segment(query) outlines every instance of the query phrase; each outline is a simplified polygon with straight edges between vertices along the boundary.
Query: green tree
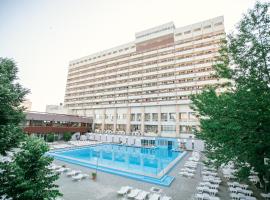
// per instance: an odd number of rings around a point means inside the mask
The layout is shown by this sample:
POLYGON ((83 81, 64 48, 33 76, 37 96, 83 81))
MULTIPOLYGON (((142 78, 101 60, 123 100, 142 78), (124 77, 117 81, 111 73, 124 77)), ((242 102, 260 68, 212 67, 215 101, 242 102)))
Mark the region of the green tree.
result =
POLYGON ((223 163, 233 162, 239 170, 237 175, 242 179, 247 179, 251 168, 259 173, 259 177, 262 184, 267 185, 266 180, 270 180, 270 166, 263 161, 270 158, 270 26, 269 3, 263 3, 257 2, 254 7, 245 14, 237 26, 235 33, 231 33, 223 43, 220 53, 220 57, 214 67, 216 71, 216 76, 221 80, 225 79, 229 80, 224 84, 208 87, 200 94, 192 96, 193 106, 200 116, 201 129, 196 136, 206 141, 206 150, 207 156, 216 160, 215 164, 219 166, 223 163), (224 91, 220 93, 220 88, 224 91))
POLYGON ((16 154, 13 162, 7 163, 3 166, 4 172, 0 179, 1 181, 1 185, 0 194, 5 194, 10 197, 14 200, 50 200, 55 198, 60 195, 59 191, 57 189, 58 186, 53 183, 58 179, 58 177, 60 176, 48 169, 49 164, 51 164, 53 159, 44 155, 49 149, 47 144, 42 140, 30 136, 22 146, 19 153, 16 154))
POLYGON ((70 141, 72 136, 73 135, 69 132, 65 132, 63 135, 64 142, 65 141, 70 141))
POLYGON ((18 146, 24 135, 21 129, 18 125, 24 119, 23 108, 19 106, 23 101, 25 96, 28 92, 28 90, 22 87, 17 81, 17 68, 13 60, 5 58, 0 58, 0 148, 0 154, 5 154, 9 150, 14 147, 18 146))
POLYGON ((23 88, 17 81, 17 68, 13 60, 5 58, 0 58, 0 154, 5 156, 8 150, 12 150, 17 147, 17 151, 10 162, 0 162, 0 181, 1 185, 0 190, 0 197, 3 196, 11 197, 15 200, 18 199, 22 200, 35 199, 39 200, 48 199, 55 199, 55 197, 60 195, 54 182, 59 177, 53 174, 47 167, 52 161, 52 159, 45 156, 45 153, 49 150, 46 144, 35 138, 28 137, 24 134, 20 124, 24 119, 23 109, 20 105, 24 99, 24 97, 28 92, 28 90, 23 88))

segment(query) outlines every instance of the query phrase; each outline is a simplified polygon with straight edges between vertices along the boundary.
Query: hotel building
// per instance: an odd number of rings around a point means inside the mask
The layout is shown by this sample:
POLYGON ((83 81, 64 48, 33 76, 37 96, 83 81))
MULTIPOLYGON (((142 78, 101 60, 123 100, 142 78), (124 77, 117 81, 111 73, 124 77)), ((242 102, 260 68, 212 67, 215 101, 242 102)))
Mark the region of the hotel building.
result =
POLYGON ((179 28, 176 28, 172 22, 143 31, 139 32, 135 34, 135 40, 129 43, 71 61, 69 65, 65 97, 65 106, 76 114, 93 118, 93 130, 105 132, 109 130, 113 132, 122 131, 128 134, 137 133, 147 136, 179 137, 188 138, 193 136, 193 131, 199 127, 199 122, 194 111, 190 107, 191 102, 188 95, 199 93, 203 87, 211 84, 215 84, 221 81, 213 77, 213 70, 212 66, 218 56, 218 52, 221 39, 225 38, 224 21, 223 17, 217 17, 212 19, 179 28))

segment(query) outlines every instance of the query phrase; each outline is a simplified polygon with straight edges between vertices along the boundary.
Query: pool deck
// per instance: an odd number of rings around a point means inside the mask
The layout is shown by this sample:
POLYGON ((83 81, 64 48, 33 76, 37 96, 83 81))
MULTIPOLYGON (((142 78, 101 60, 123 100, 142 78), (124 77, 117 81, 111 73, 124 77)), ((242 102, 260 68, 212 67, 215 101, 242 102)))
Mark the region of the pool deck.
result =
MULTIPOLYGON (((164 191, 160 194, 165 194, 175 200, 192 200, 196 190, 198 183, 202 178, 200 174, 201 169, 201 165, 198 166, 195 178, 188 178, 180 176, 178 173, 190 155, 190 152, 186 156, 181 159, 169 173, 170 176, 174 176, 175 178, 171 185, 168 187, 164 187, 148 183, 127 178, 120 176, 98 171, 97 174, 97 180, 95 181, 91 180, 90 178, 77 182, 72 181, 72 179, 64 174, 60 175, 60 179, 55 183, 59 185, 60 192, 65 196, 61 197, 65 200, 119 200, 124 198, 117 196, 117 191, 123 186, 129 186, 147 191, 150 191, 150 187, 155 187, 160 188, 164 191)), ((84 173, 91 175, 95 170, 73 164, 64 162, 63 161, 55 160, 54 163, 60 165, 65 165, 72 169, 80 170, 84 173)), ((218 195, 220 199, 225 200, 229 199, 228 188, 225 182, 222 182, 219 190, 218 195)))

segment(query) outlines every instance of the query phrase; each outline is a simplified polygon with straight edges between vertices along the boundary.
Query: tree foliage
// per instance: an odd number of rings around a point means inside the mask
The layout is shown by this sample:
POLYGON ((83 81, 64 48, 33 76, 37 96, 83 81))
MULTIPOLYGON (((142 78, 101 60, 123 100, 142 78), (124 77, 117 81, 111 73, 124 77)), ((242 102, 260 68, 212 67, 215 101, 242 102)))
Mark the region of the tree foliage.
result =
POLYGON ((265 180, 270 180, 270 166, 265 163, 265 159, 270 158, 270 26, 269 3, 261 3, 257 2, 254 7, 245 14, 237 26, 235 32, 230 34, 225 41, 223 41, 218 61, 214 66, 216 72, 215 75, 221 80, 228 79, 227 83, 208 87, 200 94, 192 96, 193 108, 200 114, 201 131, 196 135, 206 141, 206 145, 207 155, 211 158, 215 159, 218 166, 232 160, 239 170, 238 175, 242 178, 247 178, 252 168, 259 173, 261 183, 265 184, 265 180), (222 93, 218 92, 222 89, 222 93))
POLYGON ((17 68, 13 60, 5 58, 0 58, 0 148, 0 154, 5 154, 6 151, 13 147, 17 146, 23 137, 22 130, 18 126, 20 122, 24 119, 23 108, 19 106, 23 101, 25 96, 28 92, 28 90, 24 88, 18 83, 16 83, 17 77, 17 68))
POLYGON ((45 143, 35 138, 26 137, 20 125, 24 119, 23 108, 20 106, 24 99, 24 97, 28 92, 28 90, 22 87, 17 81, 17 68, 13 60, 5 58, 0 58, 0 155, 6 156, 7 151, 14 150, 14 148, 18 147, 19 152, 16 152, 11 161, 4 162, 0 159, 0 197, 3 196, 12 197, 13 200, 32 200, 55 199, 55 197, 60 195, 56 185, 54 183, 58 176, 54 174, 47 167, 52 161, 52 159, 45 156, 45 154, 49 149, 45 143))
POLYGON ((42 140, 33 137, 29 137, 26 141, 22 146, 20 152, 16 154, 13 162, 7 163, 1 167, 5 170, 0 178, 1 184, 0 194, 5 194, 10 197, 14 200, 50 200, 55 198, 60 195, 59 191, 57 189, 58 186, 53 183, 57 180, 59 175, 56 174, 47 168, 51 164, 53 159, 44 155, 49 149, 47 144, 42 140))

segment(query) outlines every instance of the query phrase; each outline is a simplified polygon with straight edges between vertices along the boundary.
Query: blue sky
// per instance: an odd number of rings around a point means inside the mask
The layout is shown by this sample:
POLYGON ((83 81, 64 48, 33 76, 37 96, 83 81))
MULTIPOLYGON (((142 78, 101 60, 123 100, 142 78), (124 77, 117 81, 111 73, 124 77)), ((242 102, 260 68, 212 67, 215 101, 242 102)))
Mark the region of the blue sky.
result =
POLYGON ((96 52, 132 41, 136 32, 171 21, 178 27, 187 25, 218 16, 224 15, 226 32, 230 32, 246 10, 254 5, 255 0, 205 0, 203 1, 195 0, 116 0, 112 1, 106 0, 0 0, 0 57, 7 57, 15 59, 19 69, 19 80, 23 85, 31 90, 31 94, 27 96, 33 102, 32 110, 37 111, 45 111, 46 104, 58 104, 63 101, 64 97, 67 74, 68 64, 70 60, 91 54, 96 52))

